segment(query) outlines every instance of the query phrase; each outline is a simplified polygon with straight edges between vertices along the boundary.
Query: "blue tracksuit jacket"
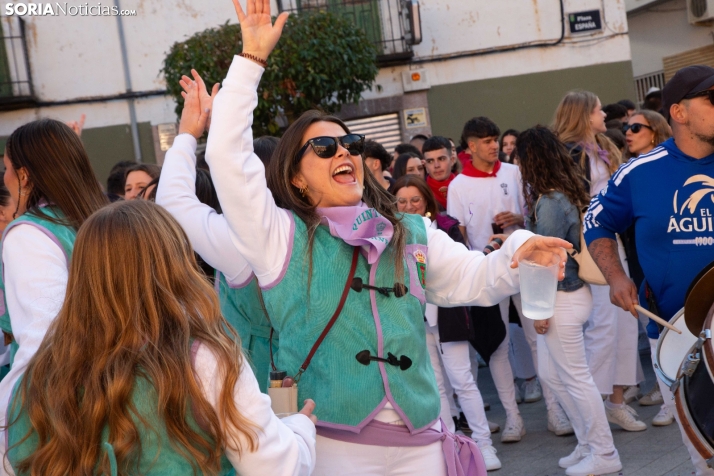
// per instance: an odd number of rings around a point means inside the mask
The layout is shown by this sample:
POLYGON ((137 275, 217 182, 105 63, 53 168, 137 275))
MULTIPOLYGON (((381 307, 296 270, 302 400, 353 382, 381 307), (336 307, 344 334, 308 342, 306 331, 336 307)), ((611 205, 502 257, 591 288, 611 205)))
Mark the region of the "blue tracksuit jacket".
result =
MULTIPOLYGON (((634 221, 638 256, 646 279, 653 291, 663 318, 669 319, 684 306, 686 292, 692 280, 705 266, 714 260, 714 154, 698 160, 684 154, 677 147, 672 138, 648 153, 632 159, 620 167, 600 194, 593 198, 583 223, 587 245, 596 239, 606 237, 614 239, 616 233, 623 233, 634 221)), ((647 329, 649 338, 658 338, 658 327, 651 321, 647 329)), ((644 285, 640 288, 640 302, 645 308, 644 285)))

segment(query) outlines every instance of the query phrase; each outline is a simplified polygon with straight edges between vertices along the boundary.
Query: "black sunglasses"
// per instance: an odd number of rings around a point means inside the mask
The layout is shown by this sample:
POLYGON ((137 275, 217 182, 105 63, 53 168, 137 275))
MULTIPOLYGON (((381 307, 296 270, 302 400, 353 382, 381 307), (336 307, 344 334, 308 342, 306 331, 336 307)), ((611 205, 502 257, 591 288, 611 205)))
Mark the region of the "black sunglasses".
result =
POLYGON ((310 139, 306 142, 298 152, 295 158, 296 163, 301 160, 308 147, 311 146, 316 155, 321 158, 326 159, 333 157, 337 152, 337 148, 338 144, 345 148, 352 155, 359 155, 363 153, 364 149, 364 142, 365 136, 358 134, 348 134, 341 137, 337 137, 321 136, 310 139))
POLYGON ((708 99, 713 106, 714 104, 714 90, 708 90, 705 90, 685 95, 683 99, 690 99, 698 97, 708 96, 708 99))
POLYGON ((639 123, 635 123, 633 124, 624 124, 622 130, 623 134, 626 134, 628 130, 632 130, 633 134, 637 134, 644 128, 651 129, 649 130, 654 131, 654 129, 650 126, 643 124, 639 123))

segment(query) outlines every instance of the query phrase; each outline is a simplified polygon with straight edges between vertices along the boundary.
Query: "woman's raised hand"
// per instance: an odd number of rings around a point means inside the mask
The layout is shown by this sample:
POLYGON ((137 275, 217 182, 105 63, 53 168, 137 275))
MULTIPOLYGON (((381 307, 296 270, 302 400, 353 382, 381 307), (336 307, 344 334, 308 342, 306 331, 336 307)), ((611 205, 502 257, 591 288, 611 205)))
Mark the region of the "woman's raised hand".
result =
MULTIPOLYGON (((206 107, 202 107, 200 96, 200 89, 198 83, 185 76, 180 80, 180 84, 184 90, 181 94, 185 101, 179 125, 179 134, 186 133, 190 134, 197 139, 203 134, 210 114, 210 108, 206 107)), ((205 84, 203 87, 205 91, 205 84)))
POLYGON ((273 26, 270 14, 270 0, 247 0, 247 13, 244 12, 238 0, 232 0, 236 11, 241 28, 243 43, 243 53, 252 55, 262 60, 266 60, 273 50, 279 39, 288 17, 288 13, 284 12, 279 15, 273 26))
POLYGON ((189 91, 189 87, 192 83, 196 85, 199 91, 197 91, 201 110, 208 110, 208 117, 205 126, 205 130, 208 131, 210 127, 212 108, 213 101, 220 87, 220 83, 214 84, 211 95, 208 92, 205 83, 195 69, 191 69, 191 73, 194 79, 193 80, 184 74, 179 82, 184 91, 181 95, 185 98, 189 91))

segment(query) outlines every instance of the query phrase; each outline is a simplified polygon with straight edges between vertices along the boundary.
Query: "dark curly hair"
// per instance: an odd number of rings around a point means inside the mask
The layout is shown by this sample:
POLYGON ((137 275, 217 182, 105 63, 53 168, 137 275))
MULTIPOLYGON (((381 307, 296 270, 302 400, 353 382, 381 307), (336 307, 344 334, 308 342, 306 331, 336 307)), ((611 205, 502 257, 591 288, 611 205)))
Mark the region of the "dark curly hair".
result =
POLYGON ((516 148, 519 160, 523 186, 523 192, 528 210, 532 213, 535 208, 535 204, 539 196, 554 190, 562 192, 579 210, 589 205, 590 197, 582 180, 583 174, 579 165, 572 160, 565 146, 549 128, 542 126, 537 126, 523 132, 517 137, 516 148))

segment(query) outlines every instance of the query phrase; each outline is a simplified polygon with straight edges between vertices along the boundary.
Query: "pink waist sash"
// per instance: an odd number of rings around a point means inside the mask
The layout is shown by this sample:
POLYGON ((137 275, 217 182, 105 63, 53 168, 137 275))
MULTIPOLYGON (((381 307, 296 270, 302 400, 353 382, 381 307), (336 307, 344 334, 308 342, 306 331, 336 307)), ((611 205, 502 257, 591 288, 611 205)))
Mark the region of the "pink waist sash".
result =
POLYGON ((448 476, 486 476, 487 472, 480 450, 473 440, 464 436, 456 435, 448 431, 441 421, 442 432, 431 427, 417 434, 411 434, 406 426, 390 424, 373 420, 363 428, 359 434, 347 431, 317 426, 317 434, 323 437, 348 443, 377 446, 400 447, 410 447, 425 446, 440 441, 442 442, 442 449, 446 463, 448 476))

